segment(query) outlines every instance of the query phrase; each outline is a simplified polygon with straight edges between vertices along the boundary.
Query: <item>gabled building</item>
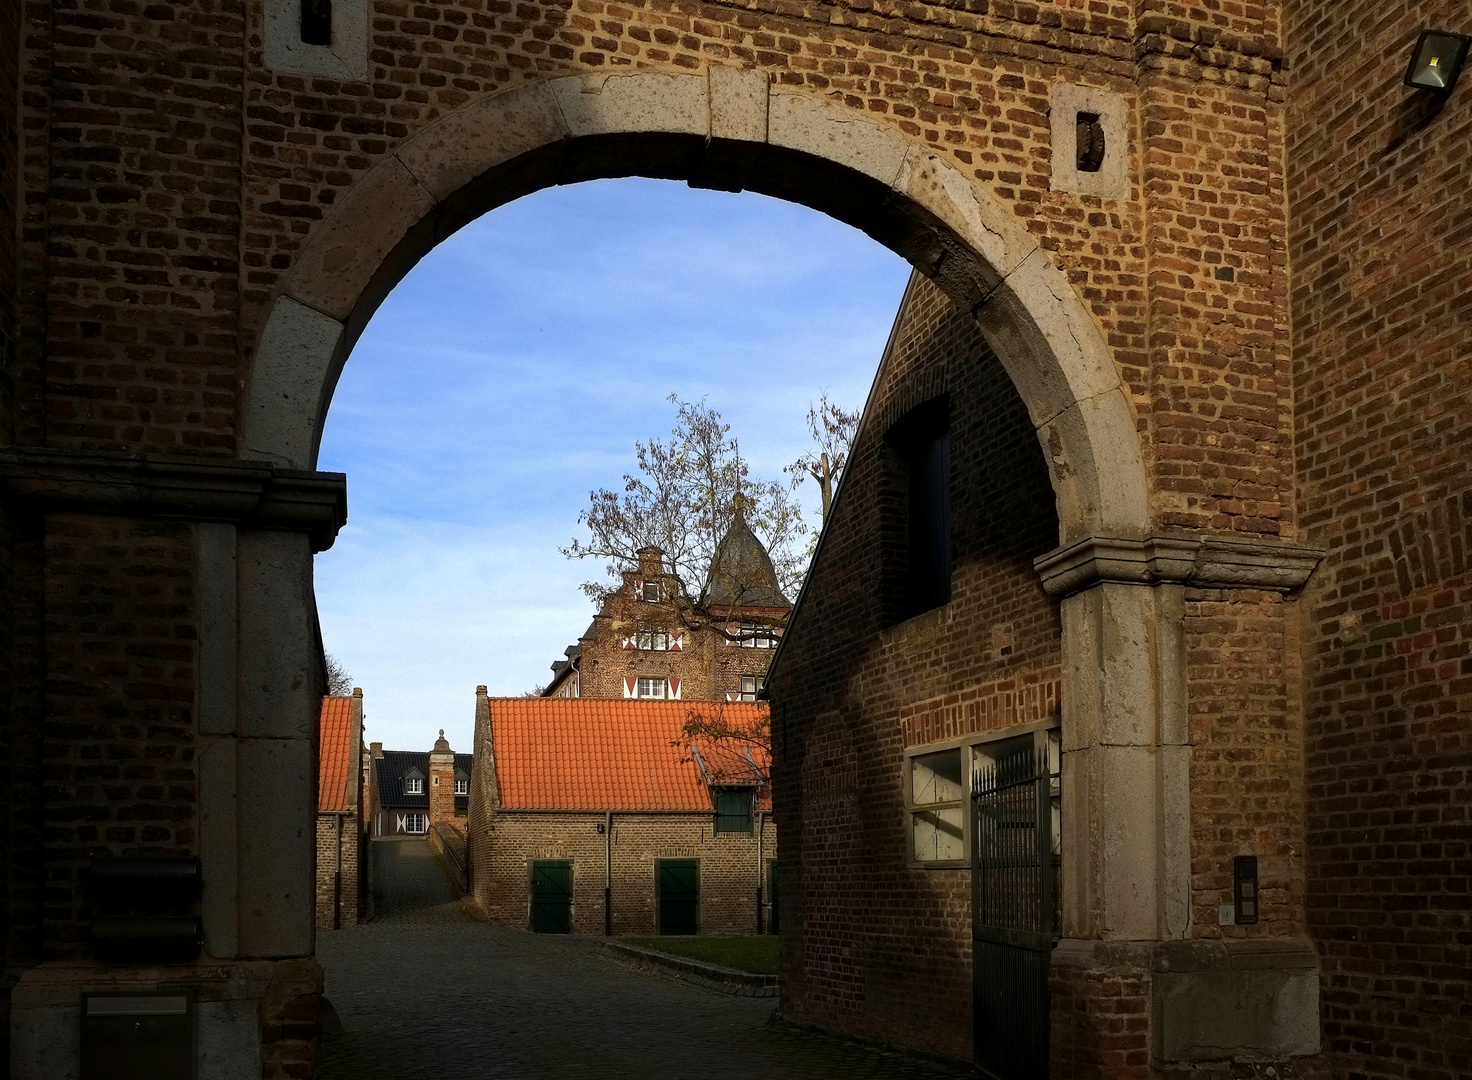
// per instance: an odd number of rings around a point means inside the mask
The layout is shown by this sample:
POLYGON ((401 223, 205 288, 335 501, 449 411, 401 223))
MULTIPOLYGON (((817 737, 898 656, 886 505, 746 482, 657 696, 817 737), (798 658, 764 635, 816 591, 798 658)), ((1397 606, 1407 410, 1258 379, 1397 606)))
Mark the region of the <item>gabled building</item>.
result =
POLYGON ((325 696, 322 700, 319 723, 318 788, 316 847, 315 925, 319 930, 352 926, 363 916, 362 862, 364 831, 362 770, 358 767, 361 757, 363 690, 355 688, 352 696, 325 696))
POLYGON ((473 754, 452 752, 442 729, 430 752, 385 751, 379 741, 370 745, 371 771, 369 834, 374 837, 427 834, 432 826, 442 822, 463 830, 468 807, 473 754))
MULTIPOLYGON (((764 747, 727 742, 683 747, 677 744, 696 704, 638 699, 488 698, 485 686, 477 688, 475 751, 468 829, 471 894, 493 921, 538 931, 589 934, 746 934, 773 930, 771 882, 777 847, 767 788, 771 757, 764 747)), ((751 730, 765 729, 766 703, 707 703, 731 726, 751 730)))
POLYGON ((638 569, 623 573, 623 584, 606 599, 578 643, 565 650, 565 659, 553 662, 553 680, 541 694, 545 697, 657 700, 754 701, 764 686, 767 667, 792 605, 782 591, 770 555, 738 511, 714 558, 700 596, 690 597, 686 584, 668 570, 662 550, 651 546, 640 551, 638 569))

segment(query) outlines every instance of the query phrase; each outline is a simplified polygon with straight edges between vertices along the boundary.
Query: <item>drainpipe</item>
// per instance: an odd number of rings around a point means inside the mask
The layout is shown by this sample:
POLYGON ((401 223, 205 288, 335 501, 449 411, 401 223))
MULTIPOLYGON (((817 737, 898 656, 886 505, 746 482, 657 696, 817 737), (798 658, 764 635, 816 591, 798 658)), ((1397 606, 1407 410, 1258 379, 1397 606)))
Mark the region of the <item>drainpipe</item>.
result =
POLYGON ((337 930, 341 928, 341 907, 342 891, 341 887, 342 859, 342 830, 343 814, 334 815, 336 823, 336 865, 334 875, 334 906, 333 929, 337 930))
POLYGON ((605 816, 605 876, 604 897, 605 919, 605 937, 611 937, 612 929, 611 863, 613 811, 607 810, 605 816))
POLYGON ((763 852, 764 830, 764 812, 758 810, 756 814, 757 841, 756 846, 756 932, 758 936, 764 934, 763 919, 763 887, 764 865, 763 852))

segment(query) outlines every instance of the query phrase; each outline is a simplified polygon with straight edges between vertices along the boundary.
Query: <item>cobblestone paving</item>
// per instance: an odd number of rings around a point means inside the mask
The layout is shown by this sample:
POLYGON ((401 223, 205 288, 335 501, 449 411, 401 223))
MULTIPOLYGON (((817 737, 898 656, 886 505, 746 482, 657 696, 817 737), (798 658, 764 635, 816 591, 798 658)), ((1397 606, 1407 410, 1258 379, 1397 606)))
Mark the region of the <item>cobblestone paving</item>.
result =
POLYGON ((323 1038, 321 1080, 366 1080, 382 1076, 405 1080, 824 1080, 956 1080, 968 1074, 838 1041, 768 1026, 772 1001, 721 995, 677 981, 635 973, 606 958, 594 941, 540 935, 474 922, 461 909, 426 844, 377 842, 374 846, 378 918, 362 927, 318 934, 318 955, 327 972, 326 992, 341 1017, 346 1032, 323 1038))

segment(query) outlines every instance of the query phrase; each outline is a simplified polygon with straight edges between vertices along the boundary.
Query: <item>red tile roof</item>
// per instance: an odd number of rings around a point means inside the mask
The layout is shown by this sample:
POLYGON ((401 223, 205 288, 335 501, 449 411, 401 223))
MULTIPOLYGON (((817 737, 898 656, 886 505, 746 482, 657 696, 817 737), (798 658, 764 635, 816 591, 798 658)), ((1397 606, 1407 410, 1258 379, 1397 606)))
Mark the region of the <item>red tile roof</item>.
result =
MULTIPOLYGON (((712 807, 708 786, 696 758, 676 743, 693 709, 717 709, 725 722, 742 727, 765 720, 770 712, 767 703, 736 703, 548 698, 497 698, 490 701, 491 732, 501 809, 550 810, 680 810, 710 812, 712 807)), ((756 775, 743 750, 731 743, 696 747, 713 782, 751 783, 756 775)), ((751 758, 763 773, 770 770, 770 753, 754 748, 751 758)))
POLYGON ((352 696, 325 696, 322 701, 319 729, 319 769, 318 806, 319 812, 348 811, 348 785, 350 764, 359 758, 360 733, 354 730, 352 696))

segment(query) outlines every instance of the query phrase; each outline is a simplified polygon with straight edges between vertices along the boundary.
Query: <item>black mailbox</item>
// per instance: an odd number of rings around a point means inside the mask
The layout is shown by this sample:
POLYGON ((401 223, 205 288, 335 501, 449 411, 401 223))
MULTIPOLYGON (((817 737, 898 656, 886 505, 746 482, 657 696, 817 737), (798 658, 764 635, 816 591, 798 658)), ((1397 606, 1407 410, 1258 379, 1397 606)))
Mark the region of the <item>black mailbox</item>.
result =
POLYGON ((196 1044, 194 999, 191 991, 182 989, 151 992, 99 992, 82 994, 81 1023, 81 1080, 196 1080, 196 1044))
POLYGON ((198 857, 170 857, 166 858, 112 858, 95 861, 89 870, 95 899, 105 903, 152 906, 186 904, 200 897, 202 881, 201 865, 198 857))
POLYGON ((94 955, 106 961, 121 962, 187 960, 197 955, 203 943, 202 923, 192 908, 202 892, 201 861, 195 857, 161 857, 157 858, 108 858, 95 861, 90 868, 91 897, 94 910, 91 938, 94 955))

